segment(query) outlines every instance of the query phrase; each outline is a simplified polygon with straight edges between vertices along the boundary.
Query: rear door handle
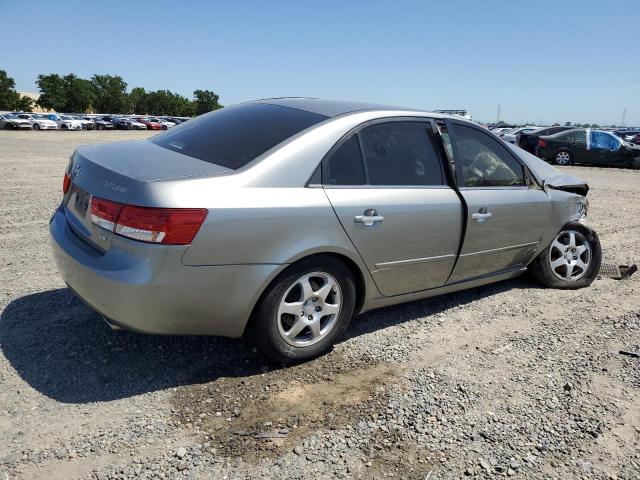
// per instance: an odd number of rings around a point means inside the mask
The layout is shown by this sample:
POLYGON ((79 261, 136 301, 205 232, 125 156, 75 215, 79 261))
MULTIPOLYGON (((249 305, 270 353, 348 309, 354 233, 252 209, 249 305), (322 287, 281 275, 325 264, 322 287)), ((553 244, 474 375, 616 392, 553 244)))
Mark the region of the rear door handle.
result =
POLYGON ((485 208, 481 208, 478 212, 474 213, 472 213, 471 218, 477 220, 478 222, 479 223, 483 223, 487 221, 488 219, 492 217, 492 213, 490 212, 485 208))
POLYGON ((354 223, 361 223, 365 226, 372 226, 384 220, 384 216, 378 214, 375 209, 367 209, 363 215, 359 215, 354 217, 354 223))

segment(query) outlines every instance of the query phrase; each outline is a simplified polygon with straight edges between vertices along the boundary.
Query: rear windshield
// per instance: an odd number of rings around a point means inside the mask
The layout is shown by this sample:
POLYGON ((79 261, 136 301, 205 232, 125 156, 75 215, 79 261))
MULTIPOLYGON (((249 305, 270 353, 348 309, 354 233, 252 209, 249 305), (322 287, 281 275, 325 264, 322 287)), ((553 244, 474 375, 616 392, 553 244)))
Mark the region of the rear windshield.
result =
POLYGON ((273 147, 294 135, 328 118, 325 116, 293 108, 259 103, 250 103, 224 108, 179 125, 149 140, 162 147, 211 163, 226 167, 234 170, 242 167, 273 147))

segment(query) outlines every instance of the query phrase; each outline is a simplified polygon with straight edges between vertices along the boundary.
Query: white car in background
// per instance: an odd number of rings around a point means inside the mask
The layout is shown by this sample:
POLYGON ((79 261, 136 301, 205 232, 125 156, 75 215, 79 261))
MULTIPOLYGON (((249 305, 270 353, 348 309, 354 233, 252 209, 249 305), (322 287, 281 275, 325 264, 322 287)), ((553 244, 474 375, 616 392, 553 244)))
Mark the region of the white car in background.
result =
POLYGON ((23 113, 19 113, 21 114, 16 114, 17 117, 29 121, 31 125, 34 130, 58 130, 58 126, 56 122, 48 119, 42 115, 23 113))
POLYGON ((60 130, 82 130, 82 124, 80 121, 73 118, 71 116, 65 115, 50 114, 45 117, 55 122, 58 126, 60 130))
POLYGON ((529 133, 540 128, 536 126, 527 126, 523 127, 519 127, 511 130, 506 133, 500 135, 500 138, 506 142, 513 144, 517 144, 517 135, 521 133, 529 133))

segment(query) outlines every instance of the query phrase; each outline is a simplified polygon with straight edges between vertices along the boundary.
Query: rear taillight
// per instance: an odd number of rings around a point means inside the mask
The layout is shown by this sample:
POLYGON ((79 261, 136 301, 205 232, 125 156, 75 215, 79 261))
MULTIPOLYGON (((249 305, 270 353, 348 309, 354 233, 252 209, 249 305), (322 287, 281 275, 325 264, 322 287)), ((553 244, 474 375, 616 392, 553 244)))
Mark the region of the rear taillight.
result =
POLYGON ((133 239, 146 242, 179 245, 190 244, 207 216, 207 209, 156 208, 125 205, 98 198, 92 196, 91 203, 91 218, 93 223, 118 234, 133 239))
POLYGON ((543 148, 547 146, 545 141, 543 139, 539 139, 538 141, 538 145, 537 145, 539 148, 543 148))
POLYGON ((68 174, 66 172, 63 179, 63 184, 62 189, 64 194, 66 194, 68 192, 71 182, 71 180, 68 174))
POLYGON ((111 231, 114 231, 115 223, 122 206, 122 204, 102 199, 96 197, 92 197, 90 202, 91 220, 94 224, 111 231))

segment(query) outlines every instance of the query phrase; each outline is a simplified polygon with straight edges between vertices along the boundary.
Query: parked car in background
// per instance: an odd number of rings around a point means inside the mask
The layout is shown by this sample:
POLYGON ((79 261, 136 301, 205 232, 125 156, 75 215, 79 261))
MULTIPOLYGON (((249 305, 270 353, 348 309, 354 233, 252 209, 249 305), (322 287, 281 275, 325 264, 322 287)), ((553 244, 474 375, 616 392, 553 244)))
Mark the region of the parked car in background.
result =
POLYGON ((535 126, 527 126, 523 127, 519 127, 511 130, 506 133, 500 135, 500 138, 506 142, 513 144, 517 144, 517 135, 524 133, 529 133, 539 128, 535 126))
POLYGON ((148 126, 144 123, 135 118, 129 118, 127 119, 131 124, 133 129, 140 130, 146 130, 148 126))
POLYGON ((64 131, 73 130, 82 130, 82 123, 79 121, 71 117, 66 115, 50 114, 46 114, 46 118, 56 122, 60 130, 66 130, 64 131))
POLYGON ((114 128, 114 129, 125 130, 130 130, 134 128, 130 120, 122 117, 103 117, 106 118, 104 119, 109 118, 114 128))
POLYGON ((98 117, 83 117, 83 119, 92 121, 94 123, 97 130, 112 130, 114 127, 111 121, 105 120, 104 118, 98 117))
POLYGON ((588 129, 573 129, 550 136, 541 136, 538 141, 537 152, 540 157, 559 165, 566 165, 579 163, 584 164, 640 168, 640 152, 610 132, 588 129))
POLYGON ((161 125, 163 130, 174 127, 176 124, 173 122, 168 121, 158 117, 148 117, 149 121, 158 123, 161 125))
POLYGON ((565 175, 519 148, 502 142, 479 126, 455 116, 365 104, 282 97, 246 103, 208 113, 147 140, 77 147, 64 174, 63 197, 49 224, 58 271, 71 289, 115 327, 160 334, 250 335, 268 357, 280 363, 305 360, 326 352, 348 326, 353 314, 516 277, 528 270, 546 287, 573 289, 588 286, 598 275, 602 251, 596 233, 579 221, 586 215, 588 186, 583 180, 565 175))
POLYGON ((24 118, 20 118, 16 115, 11 113, 0 115, 0 129, 8 129, 21 130, 32 129, 32 125, 30 121, 24 118))
POLYGON ((176 125, 178 125, 185 122, 187 120, 183 118, 173 117, 162 117, 166 120, 175 124, 176 125))
POLYGON ((529 132, 520 132, 517 136, 517 145, 521 148, 530 153, 535 154, 538 141, 540 136, 552 135, 564 131, 572 129, 572 127, 560 126, 554 126, 550 127, 545 127, 529 132))
POLYGON ((82 129, 87 130, 93 130, 97 127, 94 121, 80 116, 72 116, 71 118, 77 120, 81 123, 82 127, 82 129))
POLYGON ((42 115, 27 113, 21 113, 16 115, 19 119, 20 118, 24 119, 30 122, 33 129, 36 130, 58 130, 58 126, 56 122, 48 119, 42 115))
POLYGON ((640 130, 632 129, 617 129, 619 130, 615 130, 611 133, 613 133, 624 140, 628 141, 635 136, 639 134, 640 134, 640 130))
POLYGON ((162 125, 158 122, 151 121, 149 118, 135 118, 135 120, 145 125, 146 125, 147 129, 156 130, 161 130, 163 129, 162 125))
POLYGON ((630 143, 634 145, 640 145, 640 134, 638 134, 634 136, 629 140, 629 144, 630 143))

